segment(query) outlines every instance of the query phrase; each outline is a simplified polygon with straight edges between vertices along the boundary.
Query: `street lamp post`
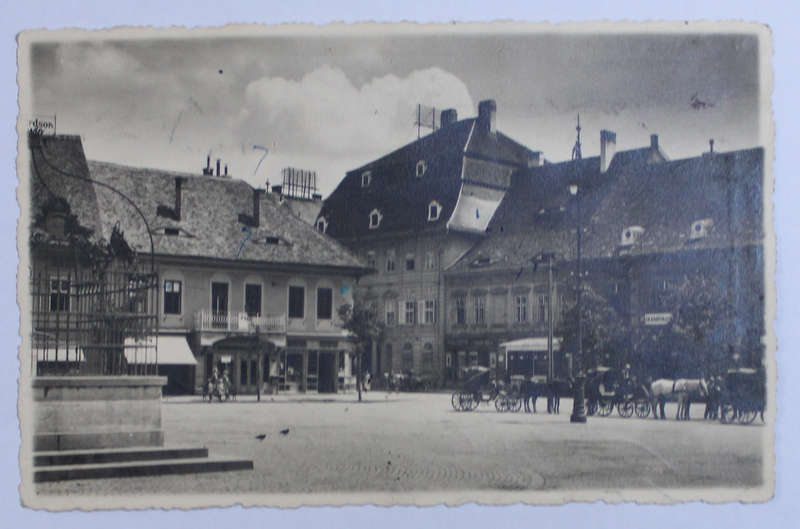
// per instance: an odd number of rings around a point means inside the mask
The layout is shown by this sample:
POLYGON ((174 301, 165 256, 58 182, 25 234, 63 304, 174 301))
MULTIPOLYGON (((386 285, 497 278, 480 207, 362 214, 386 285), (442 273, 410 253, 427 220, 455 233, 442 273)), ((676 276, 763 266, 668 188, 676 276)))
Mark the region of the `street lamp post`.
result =
POLYGON ((572 423, 583 423, 587 422, 584 391, 585 380, 582 363, 582 309, 581 305, 582 289, 581 264, 581 218, 579 186, 575 184, 569 186, 570 194, 576 197, 577 219, 577 284, 576 305, 578 317, 578 343, 576 359, 577 376, 574 385, 574 390, 573 411, 569 421, 572 423))

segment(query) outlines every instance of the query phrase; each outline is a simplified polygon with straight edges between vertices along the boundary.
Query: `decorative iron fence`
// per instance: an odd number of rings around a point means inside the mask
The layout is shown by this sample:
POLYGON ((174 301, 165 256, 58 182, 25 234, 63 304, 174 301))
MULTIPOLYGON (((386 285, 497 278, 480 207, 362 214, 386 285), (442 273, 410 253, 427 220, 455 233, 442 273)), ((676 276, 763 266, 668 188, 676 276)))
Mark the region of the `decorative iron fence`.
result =
POLYGON ((157 373, 157 333, 158 279, 156 274, 149 272, 144 273, 129 270, 99 269, 68 270, 43 267, 35 271, 31 282, 32 310, 32 346, 31 359, 33 371, 36 375, 148 375, 157 373))

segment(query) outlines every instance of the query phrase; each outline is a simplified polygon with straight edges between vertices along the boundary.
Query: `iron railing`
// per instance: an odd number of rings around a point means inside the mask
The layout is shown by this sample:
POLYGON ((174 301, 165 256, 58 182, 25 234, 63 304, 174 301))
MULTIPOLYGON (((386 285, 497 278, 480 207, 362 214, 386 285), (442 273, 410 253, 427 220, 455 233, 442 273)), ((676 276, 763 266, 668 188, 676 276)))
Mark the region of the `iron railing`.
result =
POLYGON ((32 370, 37 375, 141 375, 156 374, 158 279, 156 274, 135 272, 127 270, 104 270, 88 269, 77 273, 73 267, 69 272, 44 267, 37 270, 31 282, 32 309, 32 370))
POLYGON ((273 316, 251 316, 246 312, 240 312, 232 311, 222 312, 207 310, 201 310, 195 314, 195 330, 202 331, 239 333, 253 333, 280 334, 285 333, 286 326, 285 321, 285 315, 273 316))

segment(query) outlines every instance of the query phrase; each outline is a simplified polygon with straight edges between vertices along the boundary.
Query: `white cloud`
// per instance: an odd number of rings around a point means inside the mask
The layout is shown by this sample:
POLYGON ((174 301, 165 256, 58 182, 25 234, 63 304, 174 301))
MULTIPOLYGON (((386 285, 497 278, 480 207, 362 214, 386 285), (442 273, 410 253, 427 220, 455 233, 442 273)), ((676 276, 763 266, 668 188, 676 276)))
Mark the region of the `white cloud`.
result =
POLYGON ((324 66, 311 72, 298 81, 291 81, 278 77, 264 78, 251 82, 245 90, 245 106, 240 117, 237 133, 248 138, 267 137, 280 143, 283 150, 298 154, 365 155, 382 155, 415 138, 414 111, 418 103, 439 108, 456 108, 463 117, 473 115, 473 103, 465 84, 455 76, 437 68, 415 71, 403 79, 391 74, 376 78, 356 88, 341 69, 324 66))

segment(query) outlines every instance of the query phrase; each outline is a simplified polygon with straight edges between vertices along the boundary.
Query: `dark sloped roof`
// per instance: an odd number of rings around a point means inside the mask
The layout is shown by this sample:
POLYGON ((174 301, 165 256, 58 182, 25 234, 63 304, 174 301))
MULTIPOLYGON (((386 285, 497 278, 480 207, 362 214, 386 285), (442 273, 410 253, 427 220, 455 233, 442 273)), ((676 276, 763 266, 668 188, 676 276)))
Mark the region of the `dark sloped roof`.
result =
POLYGON ((526 166, 532 151, 499 133, 491 134, 479 125, 477 119, 473 118, 453 123, 372 162, 348 172, 337 188, 326 200, 321 212, 328 222, 328 234, 338 239, 352 239, 393 233, 418 232, 424 230, 444 229, 456 205, 461 188, 462 168, 465 156, 521 168, 526 166), (438 221, 428 221, 428 205, 435 200, 442 208, 438 221), (383 216, 379 229, 369 229, 369 215, 376 208, 383 216), (362 175, 368 170, 371 174, 371 182, 367 187, 362 187, 362 175), (424 160, 426 168, 423 176, 417 177, 417 163, 424 160))
POLYGON ((588 252, 601 258, 615 254, 632 255, 668 252, 689 248, 713 248, 737 245, 759 244, 763 239, 763 149, 757 148, 642 166, 619 172, 611 191, 593 218, 586 237, 588 252), (642 226, 645 231, 639 242, 624 249, 619 246, 622 232, 630 226, 642 226), (714 225, 706 237, 692 240, 690 236, 693 223, 709 218, 714 225))
POLYGON ((78 223, 84 228, 91 230, 93 237, 102 237, 100 215, 94 188, 89 181, 89 172, 80 137, 76 136, 29 136, 29 146, 31 150, 31 169, 30 191, 32 220, 40 214, 43 206, 49 201, 57 197, 65 199, 69 205, 72 214, 77 216, 78 223), (77 178, 67 178, 64 173, 77 176, 77 178))
MULTIPOLYGON (((245 225, 239 221, 239 214, 253 215, 253 189, 246 182, 218 177, 173 173, 150 169, 127 167, 108 163, 89 161, 88 166, 93 179, 118 189, 136 203, 145 215, 154 234, 155 254, 161 255, 323 266, 366 268, 352 253, 295 216, 290 208, 282 206, 274 194, 267 195, 260 200, 260 226, 243 229, 245 225), (175 206, 175 177, 185 178, 181 190, 181 221, 156 214, 158 206, 175 206), (164 228, 179 229, 179 235, 165 235, 164 228)), ((96 191, 105 232, 119 220, 131 246, 141 251, 149 251, 149 241, 141 217, 116 194, 98 187, 96 191)))
POLYGON ((759 148, 667 162, 648 163, 650 148, 617 153, 606 173, 600 173, 599 158, 591 158, 531 168, 514 175, 511 186, 487 231, 489 235, 451 268, 450 272, 463 272, 473 269, 491 270, 514 269, 531 265, 532 260, 543 253, 556 252, 562 260, 576 259, 576 241, 577 213, 575 199, 569 195, 568 186, 577 183, 581 185, 582 256, 587 259, 629 255, 646 255, 688 250, 759 244, 763 239, 763 149, 759 148), (620 247, 623 231, 633 226, 642 226, 644 233, 634 246, 620 247), (690 235, 693 223, 710 218, 713 226, 707 237, 691 240, 690 235))

